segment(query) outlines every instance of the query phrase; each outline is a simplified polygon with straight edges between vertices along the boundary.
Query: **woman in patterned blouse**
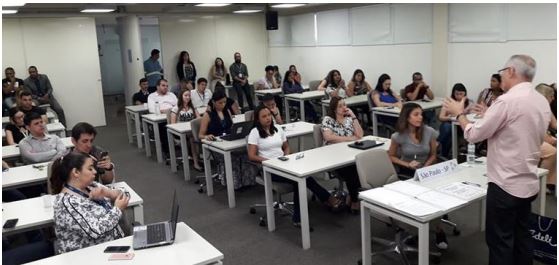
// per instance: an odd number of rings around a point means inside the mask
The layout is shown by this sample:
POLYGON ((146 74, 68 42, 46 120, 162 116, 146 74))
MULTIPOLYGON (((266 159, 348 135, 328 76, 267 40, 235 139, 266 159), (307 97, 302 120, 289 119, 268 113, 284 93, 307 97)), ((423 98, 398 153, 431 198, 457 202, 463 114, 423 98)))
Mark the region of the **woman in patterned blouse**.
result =
MULTIPOLYGON (((347 107, 343 99, 337 97, 333 97, 330 102, 330 105, 327 116, 324 117, 322 124, 322 132, 324 141, 328 144, 343 142, 354 141, 361 139, 364 134, 363 130, 353 111, 347 107)), ((351 212, 355 214, 359 213, 359 207, 358 192, 361 186, 358 176, 357 170, 355 165, 351 165, 337 170, 335 171, 345 180, 350 197, 347 203, 350 207, 351 212)))
MULTIPOLYGON (((176 106, 171 109, 170 120, 171 124, 179 122, 188 122, 196 118, 200 118, 200 115, 194 107, 192 103, 191 96, 191 90, 182 90, 179 94, 178 102, 176 106)), ((202 171, 202 168, 199 163, 199 158, 198 145, 194 143, 193 137, 189 136, 190 146, 192 154, 194 168, 199 171, 202 171)))
POLYGON ((55 161, 52 166, 52 171, 50 182, 53 194, 56 194, 53 205, 56 238, 55 247, 57 253, 63 253, 87 247, 120 238, 124 236, 123 232, 119 225, 122 212, 128 205, 129 198, 120 191, 110 189, 94 182, 96 172, 93 161, 89 156, 79 153, 70 153, 55 161))

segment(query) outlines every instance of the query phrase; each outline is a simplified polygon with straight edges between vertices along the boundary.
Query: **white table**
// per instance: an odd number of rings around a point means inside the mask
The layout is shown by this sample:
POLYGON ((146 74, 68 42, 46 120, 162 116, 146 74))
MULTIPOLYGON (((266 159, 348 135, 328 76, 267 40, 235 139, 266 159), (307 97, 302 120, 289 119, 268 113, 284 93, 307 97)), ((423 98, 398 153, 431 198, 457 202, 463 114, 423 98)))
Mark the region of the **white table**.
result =
POLYGON ((132 246, 132 236, 127 237, 74 251, 62 254, 30 263, 28 264, 39 264, 74 265, 78 259, 80 265, 119 264, 152 265, 154 264, 177 265, 189 265, 222 264, 224 257, 222 253, 192 229, 183 222, 177 223, 175 242, 171 245, 132 251, 136 254, 132 260, 109 261, 108 257, 112 254, 102 253, 107 246, 132 246))
POLYGON ((58 122, 59 123, 52 123, 46 124, 46 128, 49 134, 55 134, 62 138, 66 137, 66 129, 64 125, 62 123, 58 122))
MULTIPOLYGON (((366 94, 362 95, 358 95, 350 97, 344 98, 345 103, 348 107, 364 105, 368 105, 368 96, 369 95, 366 94)), ((325 99, 321 101, 322 108, 322 112, 323 116, 327 114, 327 110, 330 104, 330 99, 325 99)))
MULTIPOLYGON (((394 107, 373 107, 372 109, 373 131, 373 135, 378 135, 378 115, 394 117, 399 117, 400 113, 400 108, 394 107)), ((436 98, 432 100, 427 102, 421 100, 404 102, 404 104, 410 103, 412 102, 420 105, 424 111, 428 110, 441 108, 443 100, 442 98, 436 98)))
MULTIPOLYGON (((49 121, 50 122, 53 118, 54 120, 55 116, 53 112, 49 111, 47 111, 46 114, 49 121)), ((10 116, 3 116, 2 119, 2 124, 3 126, 10 122, 9 117, 10 116)))
MULTIPOLYGON (((267 215, 268 231, 275 231, 275 216, 273 204, 273 197, 271 173, 297 182, 298 186, 300 206, 301 223, 302 245, 303 249, 310 249, 309 217, 308 210, 306 178, 315 174, 324 172, 347 166, 355 163, 355 156, 360 153, 366 151, 349 147, 348 146, 351 142, 336 143, 338 144, 327 145, 302 152, 305 156, 297 161, 296 157, 297 153, 292 154, 288 156, 289 160, 283 161, 276 159, 267 160, 262 162, 264 175, 267 215)), ((379 149, 388 150, 390 143, 389 139, 370 136, 366 136, 362 140, 374 140, 386 143, 374 148, 379 149)))
MULTIPOLYGON (((232 168, 231 152, 241 148, 246 148, 247 143, 245 138, 233 141, 212 141, 202 140, 203 144, 202 146, 205 168, 205 173, 207 189, 207 196, 213 196, 213 182, 211 178, 211 163, 208 158, 210 150, 221 154, 224 156, 225 168, 225 173, 229 207, 233 209, 236 205, 232 168)), ((299 121, 299 122, 281 126, 285 128, 286 138, 299 137, 308 134, 312 134, 313 130, 314 124, 299 121)))
MULTIPOLYGON (((3 224, 7 219, 19 218, 18 222, 14 228, 6 229, 1 230, 3 235, 9 235, 37 229, 54 225, 54 211, 52 205, 46 208, 44 202, 45 198, 41 197, 37 197, 28 199, 6 203, 2 203, 3 212, 2 216, 3 224)), ((143 203, 143 199, 130 187, 124 181, 107 185, 108 187, 124 187, 131 195, 128 207, 132 207, 134 214, 134 220, 140 223, 144 224, 143 203)), ((49 198, 54 201, 54 195, 49 198)))
POLYGON ((47 181, 48 165, 50 162, 36 164, 10 168, 6 171, 2 172, 2 190, 14 189, 29 186, 40 184, 47 181))
POLYGON ((286 114, 286 122, 290 122, 289 103, 289 101, 292 101, 299 102, 300 108, 300 113, 301 121, 305 121, 305 110, 304 103, 309 100, 322 98, 325 97, 325 92, 321 90, 316 90, 314 91, 308 91, 301 93, 297 93, 285 94, 284 97, 284 106, 286 114))
MULTIPOLYGON (((20 155, 20 150, 18 145, 10 145, 6 146, 2 146, 2 159, 18 158, 20 155)), ((66 138, 61 138, 62 141, 66 147, 67 148, 73 147, 73 143, 71 141, 71 137, 64 137, 66 138)))
POLYGON ((142 120, 143 128, 145 136, 144 138, 145 142, 145 149, 147 157, 151 157, 151 146, 149 142, 149 136, 148 125, 151 125, 153 127, 155 143, 156 151, 156 155, 158 163, 163 163, 163 158, 161 141, 159 128, 158 124, 167 122, 167 114, 145 114, 141 116, 142 120))
POLYGON ((275 89, 269 89, 255 90, 255 95, 258 96, 262 96, 268 93, 272 94, 273 95, 278 95, 282 94, 282 90, 281 88, 277 88, 275 89))
POLYGON ((149 111, 145 103, 142 105, 138 105, 126 106, 125 109, 126 120, 129 143, 133 143, 133 135, 132 128, 135 127, 135 132, 137 144, 138 148, 142 149, 142 136, 141 123, 141 119, 140 115, 149 111))
MULTIPOLYGON (((387 216, 415 227, 418 229, 418 265, 429 265, 429 221, 438 219, 444 215, 462 208, 479 201, 481 206, 480 209, 480 228, 483 232, 485 228, 485 198, 486 194, 480 194, 479 197, 471 199, 467 203, 444 211, 440 211, 430 215, 420 217, 411 215, 388 205, 375 201, 370 200, 361 196, 361 219, 362 241, 362 264, 371 264, 371 214, 377 214, 387 216)), ((473 183, 479 184, 483 189, 487 189, 486 164, 470 166, 464 163, 459 166, 461 170, 450 175, 445 176, 432 180, 424 182, 419 182, 412 179, 407 181, 426 187, 433 189, 444 186, 451 183, 466 181, 473 183)), ((543 169, 538 169, 538 175, 540 178, 540 188, 543 188, 543 192, 540 192, 540 214, 544 214, 545 204, 545 187, 548 171, 543 169)))
MULTIPOLYGON (((190 172, 188 158, 188 143, 187 139, 188 135, 191 135, 191 122, 179 122, 181 123, 169 124, 166 125, 167 129, 167 133, 170 155, 171 164, 171 168, 172 172, 177 172, 176 154, 174 146, 173 135, 178 136, 180 140, 181 152, 183 160, 183 166, 185 182, 190 180, 190 172)), ((245 120, 245 114, 239 115, 233 115, 233 123, 244 122, 245 120)))
MULTIPOLYGON (((455 159, 458 157, 458 145, 457 134, 457 130, 460 126, 460 124, 453 118, 451 122, 452 122, 451 134, 452 140, 451 145, 452 143, 452 158, 455 159)), ((476 121, 481 119, 481 117, 480 117, 475 114, 469 114, 465 116, 467 117, 467 118, 472 124, 476 121)))

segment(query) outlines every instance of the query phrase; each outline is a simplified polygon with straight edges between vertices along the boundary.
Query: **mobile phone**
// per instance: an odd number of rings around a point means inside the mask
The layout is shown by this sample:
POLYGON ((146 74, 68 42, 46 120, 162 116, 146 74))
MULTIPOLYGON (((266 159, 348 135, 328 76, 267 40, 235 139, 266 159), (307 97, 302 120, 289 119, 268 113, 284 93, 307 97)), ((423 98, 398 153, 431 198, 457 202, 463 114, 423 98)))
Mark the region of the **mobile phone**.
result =
POLYGON ((100 155, 100 159, 103 159, 104 157, 108 156, 108 152, 106 151, 102 151, 100 155))
POLYGON ((109 246, 105 248, 104 253, 123 253, 127 252, 130 248, 130 246, 109 246))
POLYGON ((290 159, 289 158, 284 156, 277 158, 282 161, 286 161, 290 159))
POLYGON ((4 229, 7 229, 15 227, 18 221, 18 219, 16 218, 14 219, 10 219, 5 222, 3 226, 4 229))
POLYGON ((116 253, 112 254, 109 256, 109 260, 130 260, 134 258, 135 254, 132 252, 128 253, 116 253))

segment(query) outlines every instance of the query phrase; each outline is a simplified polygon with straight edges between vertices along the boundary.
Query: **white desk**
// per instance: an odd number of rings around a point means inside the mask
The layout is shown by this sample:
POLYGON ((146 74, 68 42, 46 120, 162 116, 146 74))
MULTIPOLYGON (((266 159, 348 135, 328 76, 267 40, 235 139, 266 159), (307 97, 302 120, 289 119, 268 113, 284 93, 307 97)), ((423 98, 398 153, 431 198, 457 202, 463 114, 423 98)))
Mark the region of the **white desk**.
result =
MULTIPOLYGON (((2 149, 2 159, 18 158, 20 155, 19 145, 9 145, 7 146, 3 146, 2 149)), ((71 137, 64 137, 66 138, 61 138, 62 141, 66 147, 67 148, 73 147, 73 145, 71 141, 71 137)))
MULTIPOLYGON (((366 151, 348 147, 351 142, 344 142, 335 144, 323 146, 302 152, 305 156, 297 161, 295 158, 298 153, 292 154, 288 156, 289 160, 283 161, 276 159, 267 160, 262 162, 264 175, 268 230, 275 231, 275 215, 273 205, 273 196, 271 175, 272 173, 297 182, 298 186, 300 206, 302 241, 302 247, 306 249, 310 248, 309 218, 308 213, 306 178, 315 174, 324 172, 350 165, 355 163, 355 156, 360 153, 366 151)), ((362 140, 373 140, 385 142, 385 144, 374 148, 388 150, 390 143, 389 139, 370 136, 366 136, 362 140)))
MULTIPOLYGON (((367 94, 363 94, 365 95, 358 95, 350 97, 344 98, 345 103, 348 107, 364 105, 368 105, 368 101, 367 94)), ((326 115, 328 107, 329 107, 330 103, 330 99, 325 99, 321 101, 322 108, 322 112, 323 116, 326 115)))
MULTIPOLYGON (((210 150, 221 154, 224 156, 225 168, 225 173, 229 207, 232 208, 236 207, 235 194, 233 180, 231 152, 237 149, 246 148, 247 143, 245 138, 233 141, 212 141, 202 140, 203 144, 202 146, 205 168, 205 173, 207 189, 207 196, 213 196, 213 182, 211 178, 211 163, 208 158, 210 150)), ((299 121, 295 123, 284 125, 281 128, 285 128, 286 138, 299 137, 308 134, 312 134, 314 124, 299 121)))
POLYGON ((28 264, 38 264, 75 265, 79 259, 79 264, 84 265, 115 264, 120 264, 151 265, 156 264, 175 265, 191 265, 222 264, 224 256, 221 252, 208 242, 192 229, 184 223, 180 221, 177 225, 175 242, 171 245, 132 251, 136 254, 132 260, 108 261, 109 254, 102 252, 108 246, 132 246, 132 236, 127 237, 74 251, 62 254, 30 263, 28 264))
POLYGON ((61 138, 67 137, 66 136, 66 129, 64 125, 62 123, 58 122, 59 123, 52 123, 46 124, 46 128, 49 134, 53 134, 57 135, 61 138))
MULTIPOLYGON (((28 199, 6 203, 2 203, 3 212, 2 216, 3 224, 7 219, 19 218, 18 222, 14 228, 6 229, 2 229, 2 234, 5 235, 15 234, 31 230, 37 229, 54 225, 54 215, 53 206, 45 207, 43 197, 37 197, 28 199)), ((143 199, 131 188, 124 181, 107 185, 108 187, 124 187, 131 195, 128 207, 132 207, 134 214, 134 220, 140 223, 144 224, 143 203, 143 199)), ((50 196, 53 201, 55 196, 50 196)))
POLYGON ((258 96, 262 96, 268 93, 272 94, 273 95, 278 95, 282 94, 282 89, 280 88, 276 88, 278 89, 269 89, 255 90, 255 95, 258 96))
MULTIPOLYGON (((378 115, 388 116, 393 117, 399 117, 400 109, 396 107, 393 108, 389 107, 373 107, 372 109, 373 131, 373 135, 378 135, 378 115)), ((412 102, 420 105, 424 111, 428 110, 441 108, 443 100, 442 98, 436 98, 432 100, 427 102, 421 100, 404 102, 404 104, 410 103, 412 102)))
POLYGON ((40 184, 47 181, 48 165, 50 162, 36 164, 10 168, 6 171, 2 173, 2 190, 14 189, 29 186, 40 184), (38 166, 40 168, 35 168, 38 166))
POLYGON ((156 151, 156 155, 158 163, 163 163, 163 158, 159 126, 157 126, 161 123, 167 123, 167 114, 145 114, 141 116, 142 120, 143 128, 145 136, 144 138, 145 142, 145 149, 147 157, 151 157, 151 146, 149 142, 149 135, 148 124, 153 127, 155 143, 156 151))
MULTIPOLYGON (((53 118, 54 120, 55 116, 53 112, 49 111, 47 111, 46 114, 49 121, 50 122, 53 118)), ((10 116, 3 116, 2 119, 2 124, 3 126, 10 122, 9 117, 10 116)))
MULTIPOLYGON (((459 123, 455 121, 455 117, 452 121, 452 127, 451 131, 452 143, 451 141, 452 147, 452 158, 455 159, 458 157, 458 145, 457 134, 457 130, 460 126, 460 124, 459 123)), ((469 121, 473 123, 474 122, 481 119, 481 117, 479 117, 475 114, 468 114, 466 116, 469 121)))
POLYGON ((149 111, 147 107, 144 103, 144 105, 138 105, 126 106, 125 109, 126 120, 129 143, 133 143, 133 137, 134 135, 132 131, 134 126, 135 130, 135 134, 138 148, 142 149, 142 138, 141 123, 141 119, 140 115, 149 111))
MULTIPOLYGON (((171 164, 171 168, 172 172, 177 172, 176 154, 174 146, 173 135, 179 136, 180 141, 182 158, 183 158, 183 166, 185 182, 190 180, 190 172, 188 158, 188 145, 187 136, 191 134, 191 122, 179 122, 181 123, 169 124, 166 125, 167 129, 167 133, 170 155, 171 164)), ((245 114, 239 115, 233 115, 233 123, 236 123, 245 121, 245 114)))
POLYGON ((301 121, 305 121, 305 112, 304 103, 309 100, 321 98, 325 97, 325 92, 321 90, 316 90, 314 91, 308 91, 301 93, 293 93, 284 95, 284 106, 286 114, 286 122, 289 122, 290 120, 289 105, 289 101, 292 101, 299 102, 300 106, 300 113, 301 121))
MULTIPOLYGON (((399 210, 389 205, 374 201, 361 196, 361 219, 362 241, 362 258, 363 264, 371 264, 371 215, 374 213, 390 217, 397 220, 418 228, 418 265, 429 265, 429 222, 439 218, 445 214, 449 213, 467 206, 476 202, 480 201, 480 228, 483 232, 485 228, 485 192, 478 197, 470 200, 467 203, 444 211, 440 211, 430 215, 418 217, 399 210)), ((432 180, 424 182, 419 182, 412 179, 407 181, 429 188, 434 189, 452 183, 466 181, 478 184, 484 189, 487 190, 486 164, 470 166, 464 163, 459 166, 461 170, 450 175, 445 176, 432 180)), ((538 169, 538 174, 540 178, 540 188, 543 188, 543 195, 540 191, 540 214, 543 214, 545 207, 545 186, 548 170, 538 169)))

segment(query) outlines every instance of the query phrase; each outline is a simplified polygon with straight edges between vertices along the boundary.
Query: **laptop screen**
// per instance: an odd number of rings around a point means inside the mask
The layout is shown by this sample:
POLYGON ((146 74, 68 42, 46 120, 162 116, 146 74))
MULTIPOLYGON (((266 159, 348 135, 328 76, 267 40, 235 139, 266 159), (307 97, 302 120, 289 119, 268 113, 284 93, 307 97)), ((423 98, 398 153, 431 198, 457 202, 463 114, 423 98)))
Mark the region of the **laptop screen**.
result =
POLYGON ((171 239, 173 240, 175 239, 176 227, 177 224, 179 207, 178 202, 176 196, 176 190, 174 191, 173 200, 173 204, 172 209, 170 223, 171 221, 171 227, 172 231, 171 232, 171 239))

